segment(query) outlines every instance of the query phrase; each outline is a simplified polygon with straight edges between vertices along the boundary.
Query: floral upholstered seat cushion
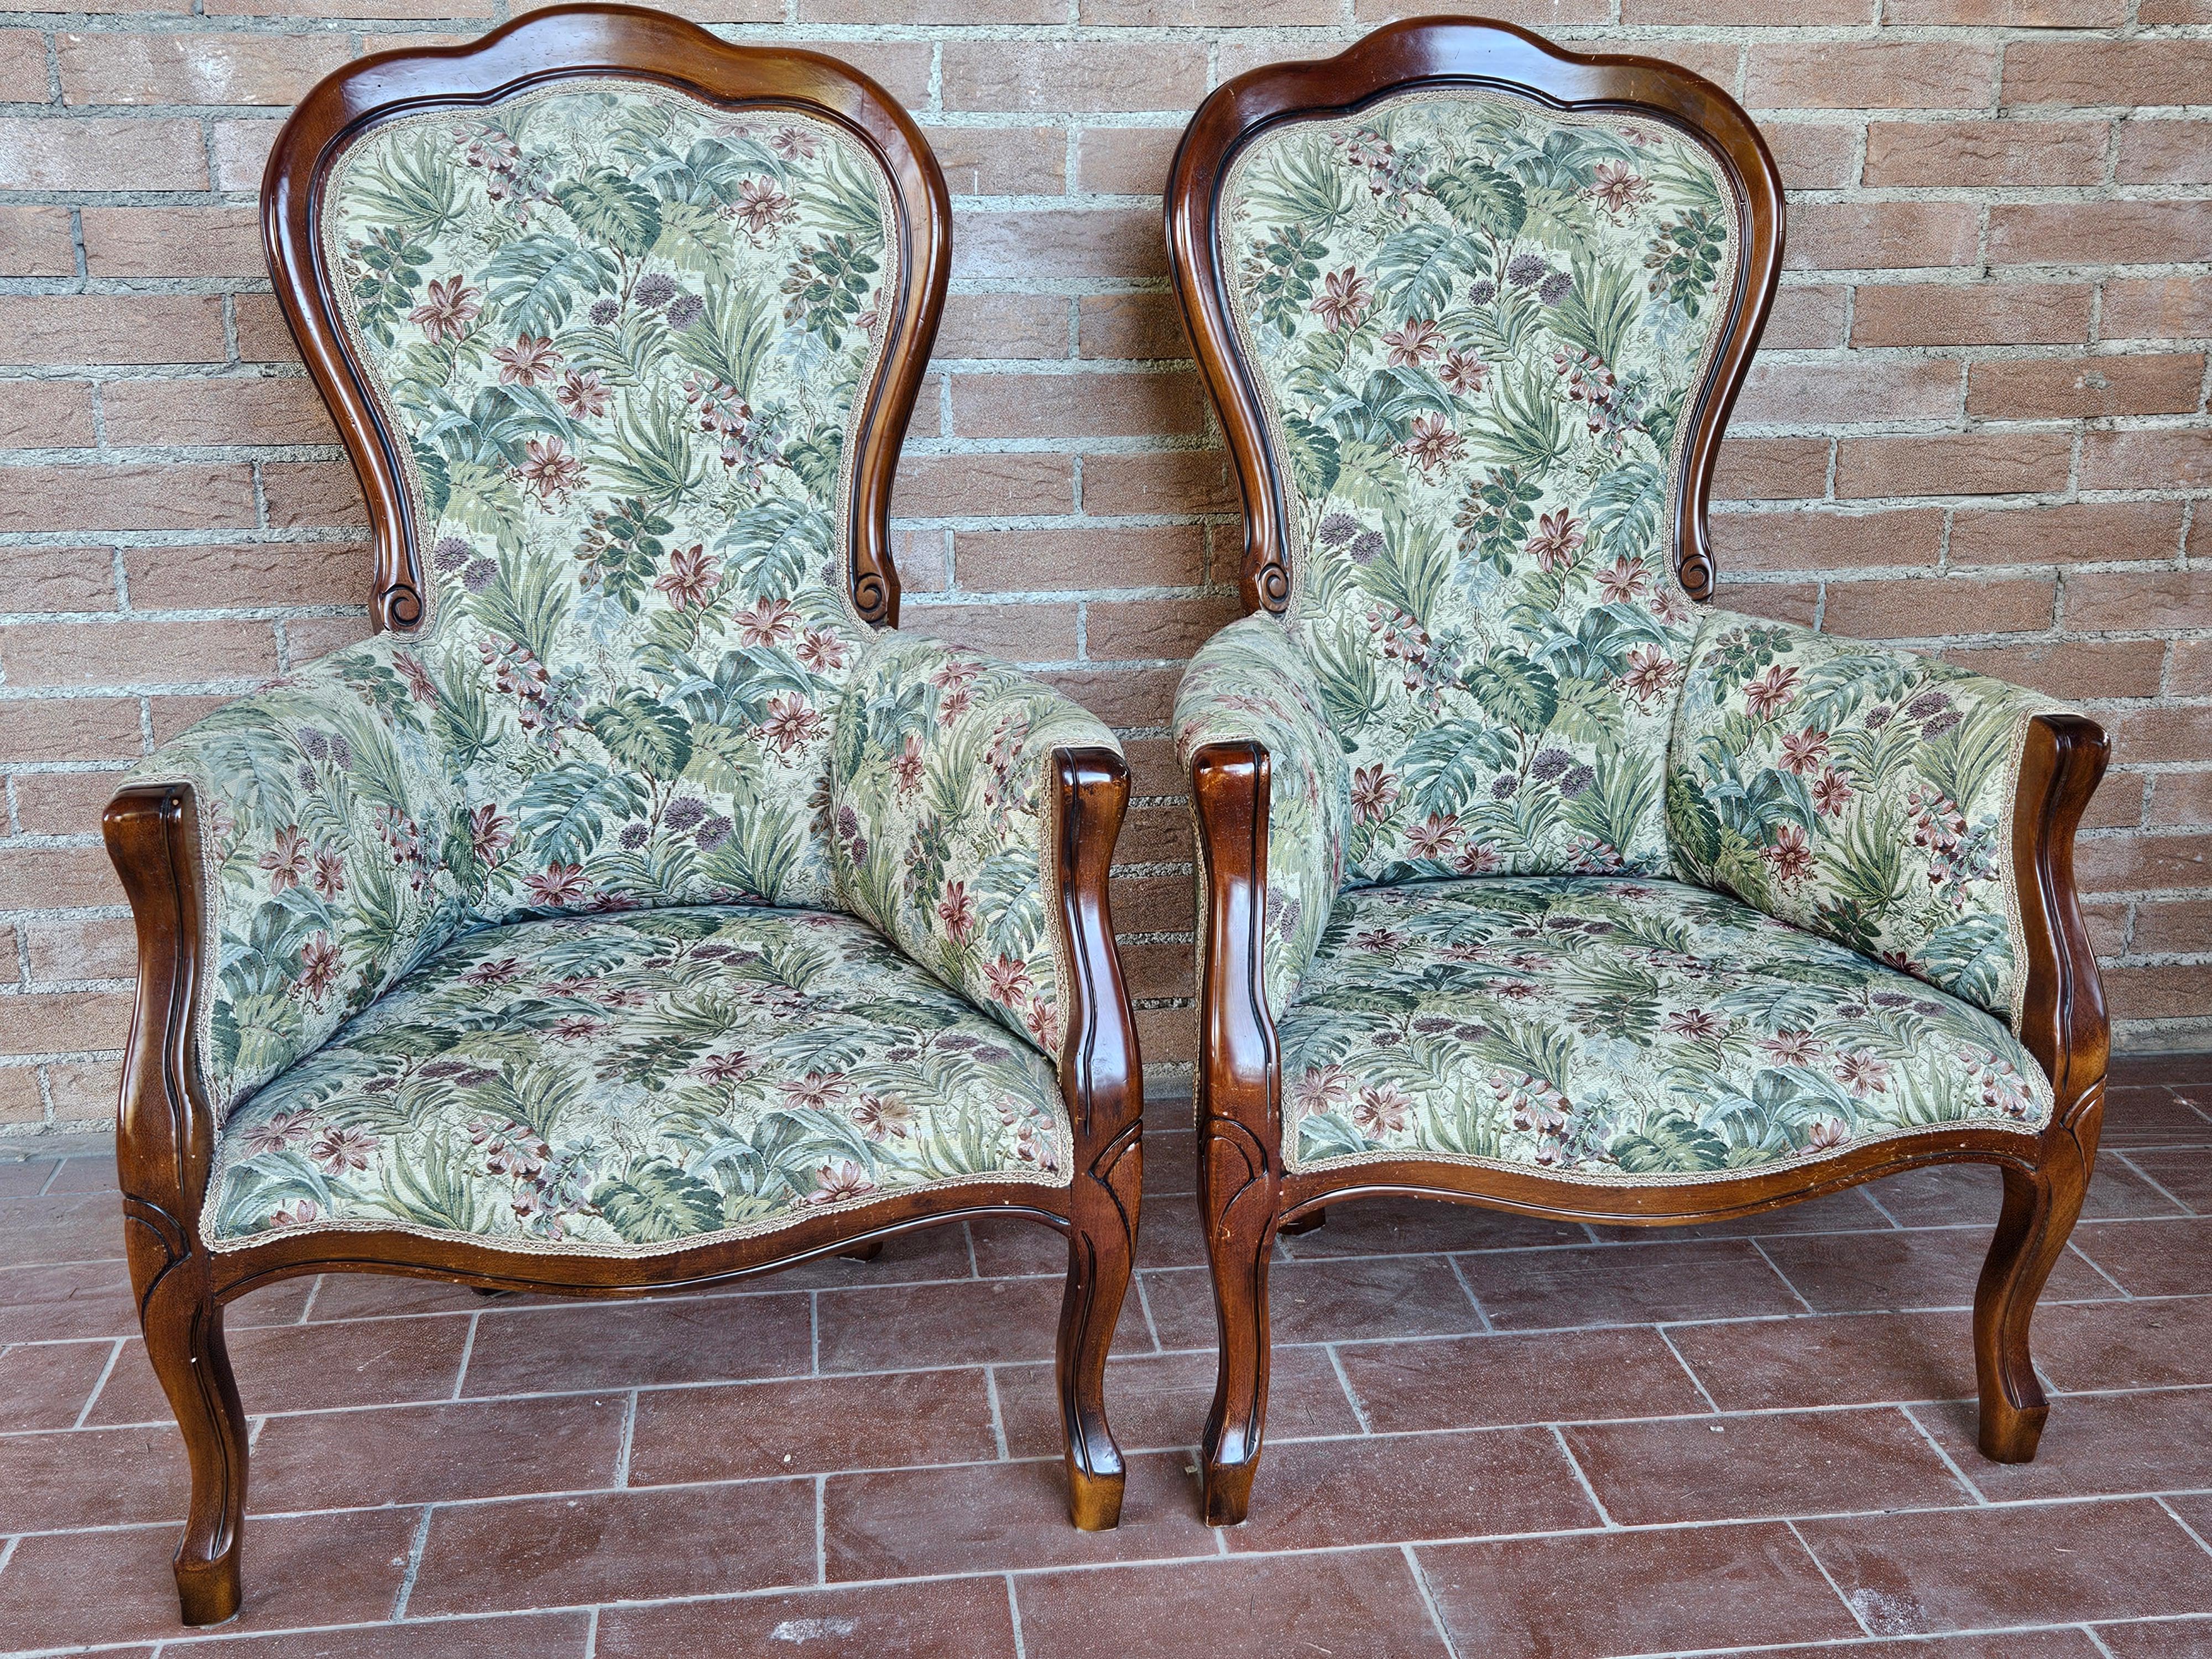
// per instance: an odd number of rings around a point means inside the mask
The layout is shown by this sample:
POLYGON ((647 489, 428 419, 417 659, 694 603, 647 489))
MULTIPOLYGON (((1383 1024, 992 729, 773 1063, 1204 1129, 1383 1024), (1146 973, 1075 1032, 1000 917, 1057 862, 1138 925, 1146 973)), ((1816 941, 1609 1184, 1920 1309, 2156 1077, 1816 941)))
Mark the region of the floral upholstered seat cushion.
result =
POLYGON ((1695 625, 1668 556, 1693 393, 1702 382, 1733 291, 1740 234, 1734 195, 1716 158, 1676 128, 1618 112, 1570 114, 1497 92, 1428 88, 1390 94, 1349 116, 1291 120, 1265 128, 1235 156, 1222 188, 1221 257, 1243 354, 1258 384, 1284 490, 1291 629, 1302 643, 1351 770, 1350 879, 1566 871, 1668 872, 1663 784, 1668 725, 1695 625))
POLYGON ((532 921, 476 930, 454 940, 322 1047, 264 1086, 223 1123, 203 1224, 211 1243, 233 1249, 300 1226, 395 1225, 544 1248, 647 1252, 756 1231, 927 1186, 994 1179, 1064 1185, 1070 1177, 1070 1130, 1052 1067, 1039 1053, 911 963, 861 921, 826 912, 708 906, 532 921))
POLYGON ((1821 937, 1796 929, 1725 896, 1669 881, 1571 877, 1442 880, 1350 890, 1341 896, 1297 1000, 1280 1023, 1285 1142, 1295 1166, 1408 1154, 1529 1168, 1594 1181, 1693 1180, 1819 1158, 1885 1137, 1948 1123, 2037 1130, 2052 1108, 2048 1080, 1997 1018, 1821 937))

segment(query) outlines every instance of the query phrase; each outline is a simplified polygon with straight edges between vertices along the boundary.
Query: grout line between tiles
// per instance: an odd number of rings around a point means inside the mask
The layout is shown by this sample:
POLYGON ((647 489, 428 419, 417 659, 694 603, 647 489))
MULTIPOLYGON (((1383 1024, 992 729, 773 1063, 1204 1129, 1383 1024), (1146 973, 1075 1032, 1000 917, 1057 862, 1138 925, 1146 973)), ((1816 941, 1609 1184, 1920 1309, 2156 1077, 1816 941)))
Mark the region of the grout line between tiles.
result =
POLYGON ((1900 1405, 1898 1408, 1920 1434, 1978 1506, 1988 1507, 1990 1499, 1909 1406, 1900 1405))
POLYGON ((1844 1592, 1826 1564, 1806 1540, 1794 1520, 1785 1520, 1784 1524, 1861 1630, 1866 1636, 1872 1637, 1877 1634, 1868 1622, 1853 1600, 1844 1592))
POLYGON ((1551 1427, 1553 1437, 1584 1494, 1599 1516, 1603 1531, 1619 1531, 1621 1528, 1611 1516, 1573 1452, 1561 1428, 1555 1425, 1551 1427))
POLYGON ((1442 1614, 1416 1551, 1411 1542, 1400 1545, 1403 1558, 1413 1577, 1419 1594, 1449 1659, 1461 1659, 1460 1650, 1442 1614))
POLYGON ((404 1620, 407 1608, 421 1566, 435 1505, 425 1504, 418 1517, 411 1535, 405 1567, 390 1617, 392 1623, 404 1620))
POLYGON ((1016 1580, 1012 1572, 1004 1575, 1016 1659, 1026 1659, 1026 1648, 1020 1613, 1016 1580))

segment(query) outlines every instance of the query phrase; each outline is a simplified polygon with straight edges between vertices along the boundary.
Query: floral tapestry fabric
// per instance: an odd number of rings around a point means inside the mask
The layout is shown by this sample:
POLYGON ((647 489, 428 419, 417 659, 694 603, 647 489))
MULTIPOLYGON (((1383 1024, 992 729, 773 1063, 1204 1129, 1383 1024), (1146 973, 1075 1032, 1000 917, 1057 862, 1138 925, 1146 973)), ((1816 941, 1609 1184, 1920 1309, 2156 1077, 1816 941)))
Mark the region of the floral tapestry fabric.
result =
POLYGON ((2038 1130, 2052 1110, 2049 1083, 2017 1041, 1992 1015, 1829 940, 1778 921, 1727 896, 1669 881, 1563 877, 1432 881, 1349 890, 1340 901, 1304 988, 1280 1027, 1285 1141, 1296 1168, 1349 1158, 1411 1154, 1527 1168, 1584 1180, 1639 1183, 1709 1178, 1832 1156, 1867 1142, 1943 1124, 2038 1130))
POLYGON ((884 635, 862 665, 841 707, 836 730, 832 805, 836 866, 847 908, 875 924, 916 961, 1051 1057, 1060 1053, 1066 1015, 1053 834, 1055 796, 1050 759, 1054 749, 1093 747, 1120 752, 1119 742, 1096 718, 1034 678, 925 637, 884 635))
POLYGON ((1268 753, 1270 778, 1265 911, 1262 918, 1261 975, 1269 1013, 1280 1018, 1317 946, 1343 877, 1349 813, 1348 775, 1343 747, 1330 728, 1314 673, 1295 637, 1273 616, 1261 611, 1240 619, 1209 640, 1188 665, 1180 685, 1175 714, 1179 763, 1186 777, 1195 752, 1212 743, 1257 741, 1268 753))
POLYGON ((1834 939, 2012 1021, 2017 1018, 2026 976, 2013 860, 2013 823, 2020 759, 2028 720, 2060 707, 2046 697, 1920 655, 1814 634, 1796 626, 1717 613, 1706 619, 1690 664, 1668 763, 1668 806, 1679 872, 1778 918, 1834 939))
POLYGON ((869 153, 838 126, 792 110, 721 110, 648 83, 599 80, 374 125, 339 155, 323 188, 325 247, 349 345, 402 451, 430 616, 419 636, 358 646, 228 710, 151 757, 138 775, 192 782, 207 829, 214 975, 202 1032, 208 1091, 218 1111, 313 1046, 420 955, 471 924, 647 904, 836 904, 828 815, 830 757, 838 702, 872 637, 848 597, 849 451, 884 344, 879 299, 890 272, 887 185, 869 153))
POLYGON ((1488 91, 1422 89, 1389 97, 1352 116, 1273 125, 1237 155, 1222 190, 1222 258, 1243 351, 1260 386, 1286 501, 1293 591, 1288 612, 1351 766, 1348 869, 1354 880, 1544 872, 1668 873, 1663 781, 1668 727, 1695 626, 1669 562, 1682 441, 1732 293, 1740 234, 1734 197, 1713 157, 1676 129, 1627 115, 1571 116, 1488 91))
POLYGON ((303 1227, 395 1226, 552 1249, 646 1253, 764 1231, 928 1185, 1004 1179, 1063 1186, 1069 1180, 1071 1135, 1051 1066, 856 920, 827 912, 711 906, 532 921, 479 930, 451 944, 327 1043, 240 1106, 222 1127, 203 1226, 210 1242, 234 1249, 303 1227))

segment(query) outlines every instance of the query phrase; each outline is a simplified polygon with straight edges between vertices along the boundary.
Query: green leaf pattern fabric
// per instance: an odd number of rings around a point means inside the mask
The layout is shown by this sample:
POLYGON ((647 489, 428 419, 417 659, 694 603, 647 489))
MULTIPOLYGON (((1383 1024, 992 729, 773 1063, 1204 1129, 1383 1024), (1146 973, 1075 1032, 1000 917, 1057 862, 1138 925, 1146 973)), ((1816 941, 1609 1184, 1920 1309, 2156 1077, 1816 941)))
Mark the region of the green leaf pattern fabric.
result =
POLYGON ((1222 255, 1234 321, 1258 380, 1286 492, 1291 627, 1304 647, 1351 768, 1348 869, 1354 880, 1560 871, 1668 872, 1663 792, 1667 728, 1695 625, 1668 561, 1683 436, 1735 283, 1736 209, 1715 159, 1676 129, 1620 113, 1573 117, 1489 91, 1423 89, 1392 95, 1351 116, 1272 125, 1237 155, 1223 186, 1222 255))
POLYGON ((1997 1018, 1838 944, 1766 916, 1729 896, 1670 881, 1557 877, 1439 880, 1352 889, 1342 895, 1297 1000, 1280 1025, 1285 1145, 1295 1167, 1408 1152, 1626 1184, 1700 1179, 1817 1159, 1893 1135, 1949 1123, 2036 1130, 2052 1110, 2049 1081, 1997 1018))
POLYGON ((1054 1059, 1060 1053, 1067 1013, 1054 848, 1054 749, 1097 747, 1120 753, 1120 744, 1099 720, 1043 684, 1012 669, 924 637, 884 635, 849 687, 838 714, 833 790, 835 854, 845 902, 942 980, 1054 1059))
POLYGON ((1194 753, 1212 743, 1258 741, 1268 752, 1270 774, 1266 895, 1261 954, 1263 991, 1271 1016, 1280 1018, 1317 946, 1343 879, 1349 814, 1348 773, 1342 746, 1329 727, 1314 674, 1297 641, 1278 618, 1256 611, 1218 632, 1197 652, 1181 681, 1175 713, 1179 768, 1186 778, 1194 753))
POLYGON ((2062 707, 2043 696, 1915 653, 1814 634, 1798 627, 1716 612, 1701 630, 1682 695, 1668 763, 1668 814, 1678 872, 1783 920, 1839 941, 2007 1019, 2017 1020, 2027 973, 2013 866, 2013 823, 2020 761, 2029 720, 2062 707))
POLYGON ((604 917, 565 917, 477 930, 450 944, 326 1043, 242 1104, 224 1127, 202 1228, 234 1249, 306 1228, 371 1226, 475 1237, 535 1249, 641 1255, 761 1231, 921 1187, 1000 1179, 1062 1186, 1070 1179, 1072 1137, 1051 1065, 856 919, 823 911, 687 906, 604 917))

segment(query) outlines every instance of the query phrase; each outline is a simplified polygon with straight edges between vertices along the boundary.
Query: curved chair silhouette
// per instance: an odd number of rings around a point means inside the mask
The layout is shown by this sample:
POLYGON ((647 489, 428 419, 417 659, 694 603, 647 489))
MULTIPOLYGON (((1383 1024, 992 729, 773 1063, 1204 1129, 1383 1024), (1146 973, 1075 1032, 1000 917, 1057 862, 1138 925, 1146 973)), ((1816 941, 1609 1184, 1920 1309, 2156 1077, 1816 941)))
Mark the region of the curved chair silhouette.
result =
POLYGON ((1267 1382, 1267 1268, 1275 1234, 1358 1195, 1416 1194, 1578 1220, 1663 1224, 1738 1216, 1939 1160, 1980 1159, 2003 1170, 2003 1212, 1975 1303, 1983 1450, 2004 1462, 2032 1457, 2046 1408, 2027 1356, 2029 1316, 2078 1212, 2096 1143, 2109 1035, 2072 877, 2072 836, 2108 756, 2098 727, 2041 697, 1923 658, 1692 605, 1711 589, 1705 508, 1717 443, 1770 306, 1783 243, 1780 182, 1755 128, 1717 88, 1661 62, 1571 55, 1508 26, 1438 18, 1388 27, 1331 61, 1263 67, 1224 85, 1197 112, 1174 163, 1166 225, 1179 296, 1238 467, 1246 509, 1245 617, 1203 647, 1184 678, 1176 715, 1201 852, 1198 1176, 1223 1346, 1202 1462, 1208 1519, 1242 1519, 1260 1452, 1267 1382))
POLYGON ((1049 689, 969 654, 899 634, 886 525, 892 474, 943 302, 949 242, 946 189, 920 131, 876 85, 825 57, 730 46, 685 22, 625 7, 538 11, 465 46, 368 58, 319 84, 282 131, 262 204, 275 289, 368 491, 380 633, 214 714, 151 757, 107 808, 105 833, 137 917, 141 965, 118 1143, 131 1266, 148 1348, 189 1447, 192 1498, 175 1571, 188 1624, 235 1612, 247 1447, 222 1334, 226 1302, 287 1275, 365 1269, 582 1296, 702 1286, 968 1216, 1018 1215, 1065 1231, 1071 1257, 1057 1343, 1073 1519, 1085 1528, 1116 1523, 1124 1475, 1101 1403, 1102 1367, 1127 1279, 1139 1195, 1140 1069, 1107 905, 1107 870, 1128 787, 1113 736, 1049 689))

